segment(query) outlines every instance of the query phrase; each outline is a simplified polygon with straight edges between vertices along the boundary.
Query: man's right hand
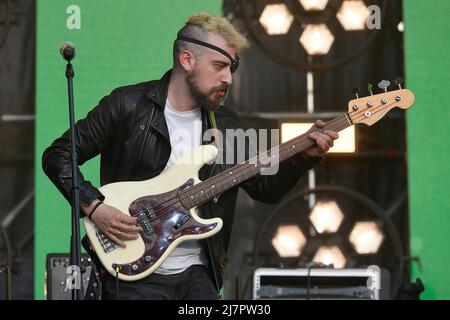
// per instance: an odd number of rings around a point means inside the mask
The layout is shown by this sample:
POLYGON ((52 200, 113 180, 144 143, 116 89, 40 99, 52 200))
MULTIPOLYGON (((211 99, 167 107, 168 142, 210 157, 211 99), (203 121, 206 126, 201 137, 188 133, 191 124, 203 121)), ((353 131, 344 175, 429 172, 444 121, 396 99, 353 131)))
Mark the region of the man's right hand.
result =
MULTIPOLYGON (((126 214, 115 208, 104 203, 102 203, 95 211, 92 215, 91 219, 98 229, 99 229, 112 241, 123 248, 127 247, 124 240, 133 240, 139 237, 138 231, 143 231, 141 227, 136 226, 137 219, 126 214)), ((83 211, 87 214, 89 214, 99 200, 94 200, 89 207, 83 207, 83 211)))

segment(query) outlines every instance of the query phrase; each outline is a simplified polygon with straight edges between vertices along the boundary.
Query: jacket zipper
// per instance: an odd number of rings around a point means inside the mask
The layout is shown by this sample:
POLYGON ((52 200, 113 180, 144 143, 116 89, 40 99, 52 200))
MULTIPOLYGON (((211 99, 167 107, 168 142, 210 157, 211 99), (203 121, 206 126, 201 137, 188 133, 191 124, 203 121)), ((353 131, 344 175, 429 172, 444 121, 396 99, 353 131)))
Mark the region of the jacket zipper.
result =
MULTIPOLYGON (((219 295, 221 288, 219 287, 219 283, 217 273, 216 266, 213 255, 211 251, 211 247, 209 239, 207 237, 206 241, 209 257, 214 277, 214 279, 218 293, 219 295)), ((210 178, 212 172, 215 164, 213 163, 208 170, 206 174, 206 179, 210 178)), ((220 195, 213 198, 212 202, 217 203, 217 201, 220 195)), ((201 207, 201 216, 203 216, 203 207, 201 207)))
POLYGON ((154 112, 154 108, 155 110, 154 104, 151 104, 152 111, 151 112, 150 117, 147 118, 146 127, 146 129, 144 137, 140 150, 137 162, 135 164, 134 168, 133 168, 131 176, 134 176, 135 172, 141 161, 142 156, 144 147, 145 145, 149 130, 150 126, 150 123, 153 118, 154 112))

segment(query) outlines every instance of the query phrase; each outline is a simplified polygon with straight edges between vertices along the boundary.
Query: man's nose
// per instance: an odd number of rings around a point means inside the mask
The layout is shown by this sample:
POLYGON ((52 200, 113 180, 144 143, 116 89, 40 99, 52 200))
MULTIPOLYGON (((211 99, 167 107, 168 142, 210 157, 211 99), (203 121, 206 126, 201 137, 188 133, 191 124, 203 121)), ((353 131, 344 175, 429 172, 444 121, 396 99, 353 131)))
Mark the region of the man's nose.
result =
POLYGON ((229 85, 233 84, 232 83, 232 77, 231 70, 229 68, 225 68, 224 72, 223 73, 221 81, 226 84, 229 85))

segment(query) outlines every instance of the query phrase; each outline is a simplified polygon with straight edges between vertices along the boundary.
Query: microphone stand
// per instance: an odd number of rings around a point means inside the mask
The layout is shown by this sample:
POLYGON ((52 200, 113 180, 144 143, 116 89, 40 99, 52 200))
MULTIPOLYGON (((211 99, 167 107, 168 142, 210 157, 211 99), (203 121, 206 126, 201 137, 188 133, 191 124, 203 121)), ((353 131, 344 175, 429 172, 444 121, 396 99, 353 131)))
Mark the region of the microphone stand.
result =
POLYGON ((72 184, 71 190, 72 200, 72 231, 71 240, 70 263, 69 267, 72 272, 71 280, 75 279, 75 286, 71 282, 72 296, 72 300, 84 300, 83 280, 81 270, 81 257, 80 234, 80 215, 79 192, 79 184, 77 166, 76 139, 73 91, 73 79, 74 75, 73 66, 68 59, 66 70, 66 76, 68 80, 69 113, 71 140, 71 162, 72 184))

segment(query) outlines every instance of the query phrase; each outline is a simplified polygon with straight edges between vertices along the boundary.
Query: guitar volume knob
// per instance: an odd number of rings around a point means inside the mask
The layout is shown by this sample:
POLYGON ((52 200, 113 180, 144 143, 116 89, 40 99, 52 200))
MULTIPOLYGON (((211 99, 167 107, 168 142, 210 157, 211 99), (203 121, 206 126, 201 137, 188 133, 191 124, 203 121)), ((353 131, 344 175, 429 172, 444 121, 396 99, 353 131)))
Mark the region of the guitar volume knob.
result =
POLYGON ((132 271, 136 272, 137 270, 138 272, 139 268, 137 264, 133 264, 131 267, 132 271))

